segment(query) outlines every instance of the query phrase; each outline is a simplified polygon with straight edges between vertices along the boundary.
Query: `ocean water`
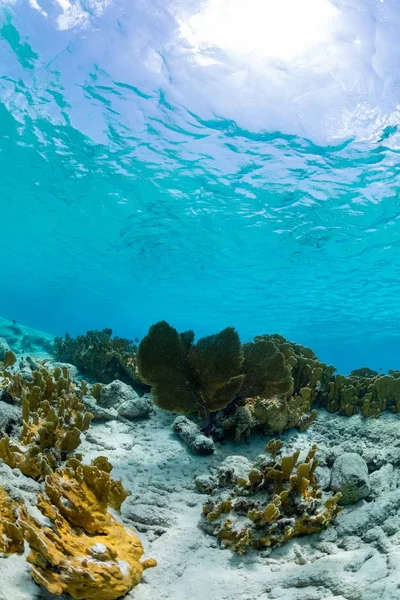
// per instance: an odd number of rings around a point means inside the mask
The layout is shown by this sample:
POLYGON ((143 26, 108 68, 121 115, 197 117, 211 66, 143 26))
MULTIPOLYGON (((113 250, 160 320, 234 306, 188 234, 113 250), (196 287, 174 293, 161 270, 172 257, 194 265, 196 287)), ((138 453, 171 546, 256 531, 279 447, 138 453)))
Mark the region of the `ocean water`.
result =
POLYGON ((397 0, 311 1, 274 0, 224 1, 107 0, 0 0, 0 71, 1 277, 0 316, 55 334, 79 334, 91 328, 111 327, 120 336, 141 337, 156 320, 165 319, 180 330, 191 328, 203 336, 233 324, 245 341, 257 334, 277 332, 314 349, 320 358, 345 372, 364 365, 383 370, 400 367, 400 207, 399 190, 400 10, 397 0))

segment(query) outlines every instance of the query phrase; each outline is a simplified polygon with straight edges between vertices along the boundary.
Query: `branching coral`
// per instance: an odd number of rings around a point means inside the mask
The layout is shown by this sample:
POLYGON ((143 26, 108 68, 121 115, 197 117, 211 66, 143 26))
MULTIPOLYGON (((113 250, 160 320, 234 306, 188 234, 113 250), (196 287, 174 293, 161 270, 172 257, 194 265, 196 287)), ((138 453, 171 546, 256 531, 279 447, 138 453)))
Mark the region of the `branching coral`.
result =
POLYGON ((243 358, 239 336, 233 328, 227 328, 217 334, 202 338, 194 345, 194 332, 187 332, 180 334, 166 322, 162 321, 152 326, 148 334, 140 344, 138 352, 138 365, 139 373, 143 380, 152 386, 152 391, 155 403, 160 407, 171 411, 186 414, 197 412, 204 416, 224 408, 240 390, 244 377, 241 373, 243 358))
MULTIPOLYGON (((333 379, 335 368, 320 362, 311 349, 288 341, 280 334, 257 336, 254 342, 244 346, 251 346, 253 354, 259 346, 258 354, 262 352, 261 348, 268 346, 276 350, 267 352, 267 363, 264 372, 264 379, 271 380, 285 381, 286 389, 272 388, 270 384, 265 390, 250 388, 247 396, 261 396, 267 398, 285 395, 299 394, 302 389, 308 387, 311 391, 311 401, 313 402, 317 399, 318 395, 328 389, 329 382, 333 379), (275 363, 270 364, 273 356, 275 363), (288 379, 290 375, 290 386, 288 379), (268 362, 268 355, 271 357, 268 362)), ((242 389, 246 390, 249 378, 245 368, 246 378, 242 389)), ((258 380, 262 381, 262 372, 258 372, 258 380)))
POLYGON ((23 426, 19 443, 15 442, 5 435, 0 441, 0 457, 12 468, 18 468, 26 475, 36 479, 43 478, 53 470, 65 456, 77 449, 81 440, 81 433, 89 428, 92 415, 84 410, 84 405, 79 397, 84 393, 85 386, 84 382, 82 390, 74 387, 66 367, 63 372, 58 367, 52 374, 48 369, 43 368, 33 373, 35 379, 31 382, 26 382, 20 375, 9 372, 3 373, 7 392, 22 402, 23 426))
POLYGON ((73 598, 79 600, 113 600, 124 595, 140 581, 144 569, 155 566, 157 561, 150 559, 140 562, 144 550, 138 537, 114 518, 108 510, 108 505, 118 510, 127 495, 120 482, 116 482, 110 477, 111 466, 104 457, 100 457, 88 465, 83 465, 79 456, 68 461, 66 466, 49 475, 45 483, 45 494, 39 494, 38 507, 41 512, 50 522, 52 526, 44 526, 23 507, 20 512, 19 525, 31 550, 28 560, 33 566, 32 575, 36 582, 55 594, 67 593, 73 598))
POLYGON ((327 409, 331 412, 341 412, 348 416, 359 413, 366 417, 379 417, 382 412, 386 410, 390 410, 397 413, 400 412, 400 373, 397 371, 389 371, 389 375, 379 375, 375 372, 368 369, 361 369, 353 372, 348 376, 339 375, 330 384, 325 403, 327 409))
POLYGON ((24 542, 22 532, 17 526, 18 510, 18 503, 11 499, 6 492, 4 488, 0 487, 0 552, 7 554, 24 552, 24 542))
POLYGON ((54 345, 54 354, 57 360, 73 364, 83 373, 101 383, 109 383, 117 379, 129 384, 139 393, 143 393, 149 389, 143 382, 138 374, 136 361, 137 345, 132 341, 117 336, 112 337, 112 329, 105 329, 101 331, 92 330, 73 339, 68 333, 64 338, 56 337, 54 345))
POLYGON ((234 488, 224 486, 222 482, 213 491, 214 495, 203 506, 202 526, 209 532, 217 536, 224 545, 232 546, 239 554, 243 554, 249 546, 258 549, 273 546, 287 541, 293 537, 315 533, 325 528, 341 509, 338 505, 340 494, 323 499, 321 489, 317 481, 315 473, 317 462, 315 455, 317 447, 313 446, 303 462, 298 462, 299 450, 290 456, 277 457, 281 450, 281 444, 277 441, 271 441, 266 448, 270 456, 256 462, 247 477, 239 477, 234 488))

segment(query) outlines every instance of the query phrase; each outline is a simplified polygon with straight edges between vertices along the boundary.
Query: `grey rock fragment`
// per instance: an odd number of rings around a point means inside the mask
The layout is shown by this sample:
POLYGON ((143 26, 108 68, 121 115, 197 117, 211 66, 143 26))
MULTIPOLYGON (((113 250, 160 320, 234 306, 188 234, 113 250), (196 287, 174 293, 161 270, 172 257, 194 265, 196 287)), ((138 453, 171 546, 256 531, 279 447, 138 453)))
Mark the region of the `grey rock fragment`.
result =
POLYGON ((327 467, 317 466, 316 471, 315 471, 318 482, 323 490, 325 491, 329 489, 330 485, 331 476, 331 472, 329 468, 327 467))
POLYGON ((116 380, 108 384, 103 386, 101 390, 99 398, 97 402, 92 403, 93 413, 97 419, 113 419, 119 416, 129 419, 133 419, 149 417, 155 409, 150 395, 139 396, 135 390, 130 386, 118 380, 116 380))
POLYGON ((368 496, 370 492, 370 485, 367 465, 364 459, 358 454, 351 452, 340 455, 335 461, 332 468, 330 489, 336 492, 342 492, 342 497, 339 504, 346 505, 353 504, 368 496))
POLYGON ((98 403, 101 406, 107 408, 113 408, 118 409, 123 404, 134 400, 139 397, 132 387, 119 380, 116 380, 106 385, 102 386, 98 403))
POLYGON ((390 520, 397 514, 400 509, 400 489, 394 491, 382 496, 377 500, 373 502, 367 503, 357 509, 344 512, 339 515, 335 529, 340 537, 347 535, 354 535, 361 536, 373 527, 384 524, 386 520, 390 520))
POLYGON ((196 454, 207 455, 213 454, 215 450, 215 446, 213 440, 202 434, 200 429, 194 422, 183 416, 179 416, 174 421, 172 426, 173 430, 189 448, 193 452, 196 454))
POLYGON ((135 419, 149 417, 153 413, 154 409, 153 403, 151 397, 147 395, 141 397, 132 389, 133 394, 131 398, 122 403, 118 408, 118 414, 128 419, 135 419))
POLYGON ((246 457, 238 455, 233 455, 225 458, 217 470, 217 474, 218 484, 221 486, 235 485, 238 477, 242 477, 247 479, 248 474, 252 468, 252 464, 246 457))
POLYGON ((118 418, 118 413, 116 409, 112 408, 105 408, 99 405, 95 399, 91 396, 86 395, 83 399, 84 404, 86 409, 93 414, 93 421, 105 421, 114 420, 118 418))
POLYGON ((212 475, 208 474, 204 474, 196 477, 195 482, 196 489, 199 493, 204 494, 209 494, 213 490, 216 485, 216 480, 212 475))
POLYGON ((399 485, 399 474, 398 470, 394 468, 392 464, 388 463, 383 466, 369 475, 371 491, 370 497, 374 499, 396 489, 399 485))
POLYGON ((60 361, 56 361, 51 363, 51 365, 50 365, 52 369, 59 368, 62 370, 65 367, 67 367, 71 377, 73 380, 78 379, 79 379, 79 374, 78 370, 76 366, 69 363, 59 362, 60 361))
POLYGON ((6 433, 10 435, 14 429, 19 426, 22 422, 21 408, 18 406, 7 402, 1 401, 2 394, 0 394, 0 431, 2 434, 6 433))

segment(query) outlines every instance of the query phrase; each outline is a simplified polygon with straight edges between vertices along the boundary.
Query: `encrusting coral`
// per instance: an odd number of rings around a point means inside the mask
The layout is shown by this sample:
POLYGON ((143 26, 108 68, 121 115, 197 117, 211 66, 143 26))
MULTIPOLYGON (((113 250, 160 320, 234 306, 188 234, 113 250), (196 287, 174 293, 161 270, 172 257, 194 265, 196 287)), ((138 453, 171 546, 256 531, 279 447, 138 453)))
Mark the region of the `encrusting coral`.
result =
POLYGON ((147 335, 140 343, 137 357, 139 374, 145 382, 152 386, 152 391, 155 403, 160 407, 171 411, 186 414, 197 412, 205 418, 225 407, 233 399, 240 389, 244 378, 241 369, 243 358, 239 336, 233 328, 227 328, 217 334, 201 338, 195 345, 193 332, 189 331, 181 334, 167 323, 163 321, 152 326, 147 335))
POLYGON ((69 454, 77 449, 81 441, 81 433, 89 428, 92 417, 91 413, 86 412, 80 397, 86 392, 86 385, 84 381, 79 388, 72 383, 68 369, 55 368, 53 372, 43 367, 38 371, 33 371, 33 382, 26 381, 17 373, 4 370, 2 384, 10 395, 22 404, 23 426, 19 441, 15 441, 4 435, 0 441, 0 458, 12 468, 18 468, 26 475, 35 479, 42 479, 53 470, 69 454))
POLYGON ((331 521, 341 510, 338 504, 340 494, 323 499, 323 495, 315 474, 317 463, 315 456, 317 446, 313 446, 304 461, 298 462, 300 452, 296 451, 293 455, 278 457, 282 448, 281 441, 271 440, 265 450, 270 455, 257 461, 246 477, 238 477, 234 486, 218 480, 212 492, 213 496, 204 505, 201 523, 205 530, 218 537, 223 545, 232 546, 235 551, 242 555, 249 547, 260 549, 283 543, 294 537, 316 533, 328 526, 331 521))
POLYGON ((22 533, 17 524, 18 512, 19 504, 10 498, 4 489, 5 488, 0 487, 0 553, 9 554, 24 552, 24 541, 22 533))
POLYGON ((132 341, 117 336, 112 337, 112 329, 106 329, 102 331, 90 330, 84 335, 80 335, 75 338, 66 333, 65 338, 55 337, 53 352, 57 360, 73 364, 84 374, 100 383, 110 383, 117 379, 129 384, 139 393, 147 392, 148 388, 141 379, 138 373, 136 356, 137 352, 137 345, 132 341))
POLYGON ((113 600, 124 595, 139 582, 145 569, 156 565, 154 558, 140 562, 144 552, 141 542, 134 532, 124 527, 108 510, 108 506, 118 510, 127 495, 120 482, 116 482, 110 477, 111 466, 105 457, 98 457, 89 465, 82 464, 79 454, 45 478, 45 494, 39 494, 38 507, 51 526, 44 525, 30 514, 24 506, 20 511, 19 526, 31 550, 27 560, 33 565, 32 578, 52 593, 59 595, 66 593, 76 600, 113 600))

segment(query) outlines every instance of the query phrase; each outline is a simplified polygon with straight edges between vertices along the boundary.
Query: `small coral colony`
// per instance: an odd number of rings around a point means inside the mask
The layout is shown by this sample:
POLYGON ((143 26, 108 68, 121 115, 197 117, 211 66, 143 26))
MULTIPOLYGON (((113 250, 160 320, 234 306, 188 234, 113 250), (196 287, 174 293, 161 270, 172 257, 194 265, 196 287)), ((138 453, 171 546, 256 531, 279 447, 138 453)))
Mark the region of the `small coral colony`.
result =
POLYGON ((381 375, 367 368, 354 371, 348 376, 335 375, 335 369, 319 361, 312 350, 288 341, 280 335, 262 335, 243 345, 233 327, 195 341, 193 331, 180 333, 164 321, 152 326, 140 345, 112 335, 111 330, 93 331, 78 337, 56 338, 53 353, 58 364, 47 360, 28 373, 18 368, 16 357, 11 350, 4 351, 0 372, 0 399, 20 407, 23 426, 14 428, 0 438, 0 457, 7 465, 42 483, 35 514, 0 488, 0 549, 4 556, 24 552, 25 541, 31 552, 27 556, 34 581, 56 595, 66 593, 75 599, 112 600, 123 596, 140 581, 144 570, 156 566, 156 559, 142 560, 143 548, 139 538, 115 516, 128 494, 111 476, 112 466, 105 457, 99 456, 88 464, 78 451, 82 433, 91 428, 92 414, 84 408, 101 396, 102 386, 118 379, 131 386, 141 396, 151 391, 155 406, 179 414, 173 428, 195 453, 212 454, 217 443, 229 438, 237 442, 257 432, 270 436, 263 455, 258 457, 250 470, 238 477, 233 472, 209 479, 205 490, 209 496, 203 507, 200 524, 207 533, 218 537, 222 546, 231 546, 238 554, 279 545, 294 537, 315 533, 326 527, 340 511, 340 494, 330 495, 323 492, 316 477, 316 445, 300 460, 299 450, 288 456, 282 455, 283 442, 272 438, 290 428, 306 430, 316 418, 318 407, 349 416, 359 412, 366 417, 377 417, 385 410, 400 412, 400 370, 381 375), (74 365, 87 380, 73 378, 66 363, 74 365))

